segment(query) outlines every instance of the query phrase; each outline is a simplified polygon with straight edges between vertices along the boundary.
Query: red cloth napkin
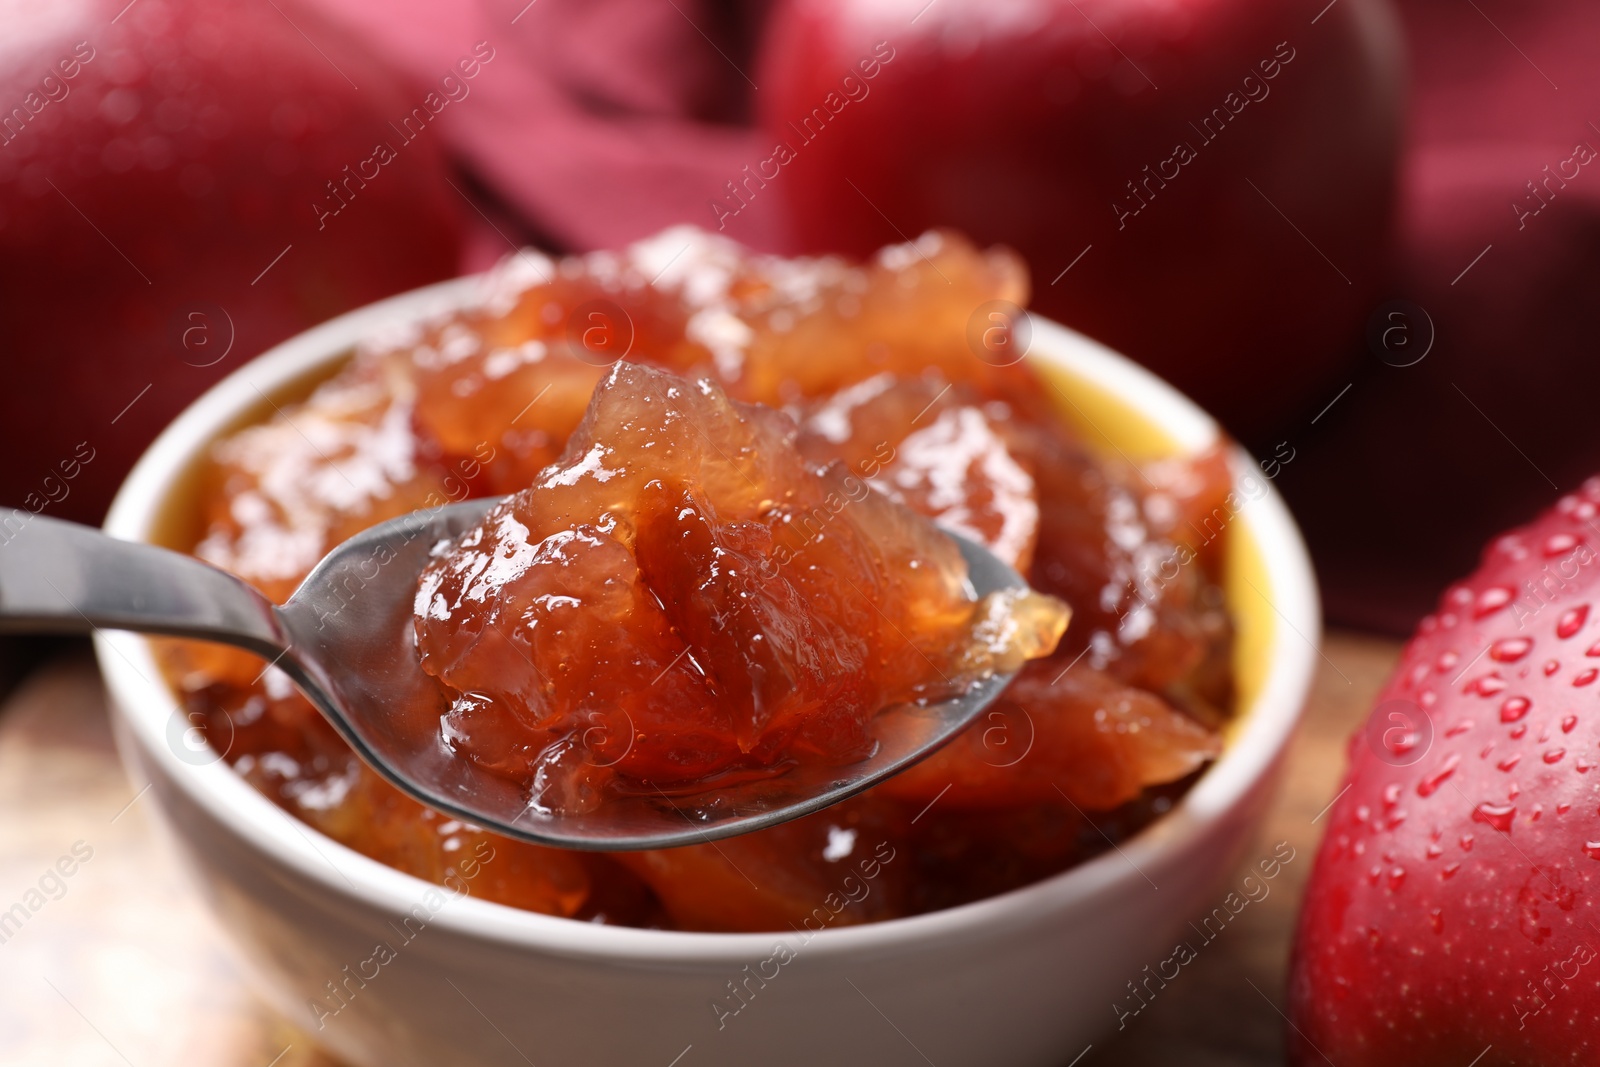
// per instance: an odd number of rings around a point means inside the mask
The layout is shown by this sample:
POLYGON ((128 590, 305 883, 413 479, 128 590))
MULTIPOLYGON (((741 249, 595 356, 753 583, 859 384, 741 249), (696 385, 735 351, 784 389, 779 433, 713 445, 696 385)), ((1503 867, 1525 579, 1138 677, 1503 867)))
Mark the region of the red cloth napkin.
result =
MULTIPOLYGON (((766 140, 746 125, 754 47, 765 4, 710 0, 470 0, 457 4, 428 0, 303 0, 349 28, 417 82, 419 92, 435 87, 478 42, 487 42, 493 55, 435 128, 470 175, 521 218, 507 221, 489 212, 504 238, 486 223, 468 251, 467 267, 480 268, 506 252, 506 237, 572 250, 615 247, 677 222, 712 223, 708 201, 723 182, 759 153, 766 140)), ((758 247, 773 248, 772 218, 752 213, 729 224, 728 234, 758 247)))

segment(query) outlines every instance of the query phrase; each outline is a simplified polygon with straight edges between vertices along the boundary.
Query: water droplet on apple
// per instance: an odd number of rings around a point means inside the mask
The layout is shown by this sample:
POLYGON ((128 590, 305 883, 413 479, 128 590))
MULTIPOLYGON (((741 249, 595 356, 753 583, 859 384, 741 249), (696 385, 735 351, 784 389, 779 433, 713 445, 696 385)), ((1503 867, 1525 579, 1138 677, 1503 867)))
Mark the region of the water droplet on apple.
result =
POLYGON ((1475 692, 1482 696, 1493 696, 1504 690, 1509 683, 1497 673, 1492 671, 1475 679, 1464 688, 1464 692, 1471 693, 1475 692))
POLYGON ((1489 649, 1489 656, 1498 662, 1511 663, 1521 659, 1531 650, 1533 643, 1532 638, 1522 637, 1503 638, 1494 642, 1489 649))
POLYGON ((1586 621, 1589 610, 1589 606, 1585 604, 1571 609, 1564 613, 1558 621, 1556 631, 1558 638, 1567 639, 1575 635, 1583 626, 1586 621))
POLYGON ((1478 805, 1471 815, 1473 821, 1484 823, 1503 833, 1509 833, 1513 825, 1516 809, 1514 805, 1496 805, 1485 802, 1478 805))
POLYGON ((1419 782, 1417 788, 1418 795, 1424 797, 1431 796, 1455 771, 1459 763, 1460 758, 1458 754, 1452 753, 1439 768, 1419 782))
POLYGON ((1577 546, 1579 539, 1570 533, 1562 533, 1553 535, 1547 539, 1543 547, 1544 556, 1551 558, 1566 554, 1577 546))
POLYGON ((1505 586, 1495 586, 1484 590, 1479 596, 1474 611, 1475 617, 1481 618, 1491 614, 1503 608, 1514 599, 1514 590, 1505 586))

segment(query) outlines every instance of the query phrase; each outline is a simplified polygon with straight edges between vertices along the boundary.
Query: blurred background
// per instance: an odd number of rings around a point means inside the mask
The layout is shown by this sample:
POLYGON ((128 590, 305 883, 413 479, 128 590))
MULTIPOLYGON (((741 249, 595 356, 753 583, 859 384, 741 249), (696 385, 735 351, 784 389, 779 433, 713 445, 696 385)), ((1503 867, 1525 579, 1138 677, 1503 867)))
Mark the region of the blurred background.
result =
POLYGON ((865 252, 939 224, 1020 249, 1034 268, 1034 307, 1143 361, 1206 405, 1271 468, 1313 543, 1333 621, 1403 634, 1486 539, 1597 466, 1576 431, 1600 371, 1590 352, 1600 181, 1588 173, 1600 141, 1594 5, 1493 0, 533 0, 65 0, 47 5, 0 0, 0 504, 94 522, 140 449, 193 397, 266 347, 332 315, 389 294, 488 265, 522 242, 559 252, 611 247, 687 221, 776 252, 865 252))
MULTIPOLYGON (((1214 412, 1289 500, 1313 549, 1333 625, 1403 636, 1495 532, 1519 522, 1600 468, 1600 436, 1584 431, 1600 368, 1593 355, 1600 262, 1600 6, 1572 0, 472 0, 0 0, 0 505, 95 523, 141 449, 192 399, 265 348, 329 317, 390 294, 487 266, 524 243, 559 253, 617 246, 686 221, 771 251, 864 253, 940 225, 1020 250, 1033 268, 1034 308, 1144 362, 1214 412)), ((8 684, 42 657, 39 644, 1 645, 8 684)))

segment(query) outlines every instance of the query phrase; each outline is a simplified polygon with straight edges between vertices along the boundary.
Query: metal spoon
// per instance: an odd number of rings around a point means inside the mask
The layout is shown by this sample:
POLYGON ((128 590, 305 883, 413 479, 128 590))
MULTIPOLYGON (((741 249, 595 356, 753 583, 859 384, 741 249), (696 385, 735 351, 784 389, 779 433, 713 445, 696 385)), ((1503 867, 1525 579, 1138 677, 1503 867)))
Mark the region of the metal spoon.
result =
MULTIPOLYGON (((935 750, 969 725, 1012 679, 1008 674, 982 679, 960 697, 940 704, 895 708, 878 715, 877 750, 864 761, 840 767, 798 767, 780 776, 675 798, 663 792, 615 798, 586 813, 551 812, 532 802, 525 788, 452 751, 436 727, 421 731, 391 710, 410 705, 435 683, 422 671, 411 634, 416 581, 435 546, 474 527, 497 501, 488 498, 420 511, 374 526, 339 545, 322 560, 284 605, 278 606, 246 582, 191 557, 150 545, 121 541, 85 526, 0 508, 0 531, 10 536, 0 547, 0 631, 87 633, 102 628, 194 638, 236 646, 267 659, 290 677, 366 763, 404 792, 434 808, 511 837, 564 848, 606 851, 673 847, 762 829, 819 810, 867 788, 935 750)), ((975 595, 1027 586, 1017 573, 982 547, 951 534, 966 559, 975 595)))

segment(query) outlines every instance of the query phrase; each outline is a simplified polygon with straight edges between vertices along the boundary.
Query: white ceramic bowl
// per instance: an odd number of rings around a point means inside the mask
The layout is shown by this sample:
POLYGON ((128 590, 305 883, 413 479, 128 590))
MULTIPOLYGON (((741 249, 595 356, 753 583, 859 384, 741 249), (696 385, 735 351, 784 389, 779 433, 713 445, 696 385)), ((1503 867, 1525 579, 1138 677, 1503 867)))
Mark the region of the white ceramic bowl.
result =
MULTIPOLYGON (((1222 756, 1173 810, 1121 847, 1048 880, 997 897, 935 913, 811 935, 685 933, 599 926, 534 914, 465 896, 448 901, 438 888, 359 855, 285 815, 221 762, 184 744, 185 721, 144 640, 130 634, 100 634, 96 647, 114 705, 119 744, 130 774, 146 782, 185 859, 270 1004, 356 1067, 678 1065, 872 1065, 937 1063, 941 1067, 1060 1067, 1116 1026, 1129 986, 1167 957, 1189 920, 1219 904, 1254 842, 1312 675, 1320 619, 1313 578, 1300 536, 1280 500, 1249 458, 1237 454, 1242 504, 1229 529, 1228 585, 1239 625, 1243 712, 1222 756), (731 1017, 712 1007, 729 1001, 732 982, 749 1003, 731 1017), (782 965, 769 963, 780 943, 795 955, 782 965), (393 960, 373 962, 380 943, 395 949, 393 960), (409 914, 411 941, 396 930, 409 914)), ((292 339, 244 366, 197 401, 150 447, 119 493, 105 527, 118 538, 161 542, 185 490, 185 475, 213 439, 259 413, 265 396, 285 393, 334 368, 353 343, 387 322, 426 315, 470 300, 476 282, 468 278, 407 294, 346 315, 292 339)), ((1200 449, 1216 440, 1217 426, 1186 399, 1139 367, 1059 325, 1036 320, 1030 356, 1062 394, 1068 420, 1131 456, 1200 449)))

